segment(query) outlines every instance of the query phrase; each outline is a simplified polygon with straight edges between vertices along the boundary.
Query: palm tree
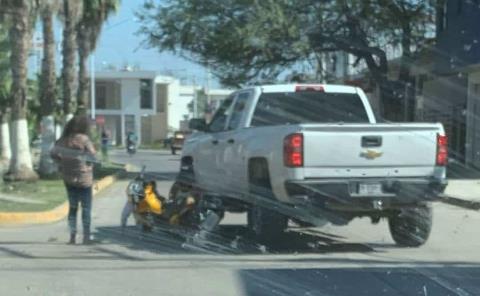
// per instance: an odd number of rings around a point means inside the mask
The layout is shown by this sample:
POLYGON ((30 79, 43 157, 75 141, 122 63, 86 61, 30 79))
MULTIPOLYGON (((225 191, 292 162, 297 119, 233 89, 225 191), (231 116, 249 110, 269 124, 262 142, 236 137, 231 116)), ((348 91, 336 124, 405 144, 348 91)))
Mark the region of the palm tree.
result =
POLYGON ((62 15, 64 25, 63 28, 62 56, 63 56, 62 77, 63 101, 64 116, 66 121, 70 119, 73 115, 76 75, 75 66, 77 45, 76 38, 77 38, 76 31, 76 26, 81 14, 82 1, 76 0, 63 0, 62 15))
POLYGON ((5 21, 0 18, 0 146, 1 151, 0 164, 2 167, 8 167, 11 157, 10 136, 8 118, 9 120, 9 111, 10 101, 9 103, 11 81, 10 64, 10 53, 8 37, 8 30, 5 21))
POLYGON ((0 0, 0 6, 2 10, 7 11, 10 24, 9 34, 11 50, 10 61, 12 77, 11 94, 11 131, 12 157, 9 169, 5 177, 7 180, 31 180, 39 178, 33 170, 29 141, 28 126, 26 117, 27 113, 27 62, 29 50, 31 43, 36 10, 36 1, 30 0, 0 0))
POLYGON ((88 95, 89 81, 87 75, 87 60, 89 56, 95 49, 104 23, 112 13, 116 12, 120 4, 120 0, 83 0, 83 6, 81 18, 77 26, 78 53, 79 55, 79 86, 77 95, 78 113, 86 113, 88 101, 88 95))
POLYGON ((42 0, 40 8, 40 15, 42 23, 43 35, 43 50, 42 71, 40 81, 40 105, 42 118, 41 123, 42 128, 41 133, 42 143, 39 170, 40 176, 50 176, 56 172, 56 167, 50 156, 50 151, 53 146, 55 139, 55 123, 54 116, 56 97, 56 80, 55 57, 55 45, 53 25, 53 19, 59 7, 59 0, 42 0))

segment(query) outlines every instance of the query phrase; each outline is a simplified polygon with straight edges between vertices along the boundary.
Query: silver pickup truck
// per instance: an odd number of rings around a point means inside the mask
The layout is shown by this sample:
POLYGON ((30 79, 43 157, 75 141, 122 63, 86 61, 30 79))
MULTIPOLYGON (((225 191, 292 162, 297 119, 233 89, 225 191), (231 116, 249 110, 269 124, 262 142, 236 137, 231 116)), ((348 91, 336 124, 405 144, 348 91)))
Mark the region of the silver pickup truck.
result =
POLYGON ((190 181, 201 194, 204 207, 219 211, 248 212, 248 225, 260 239, 273 239, 286 229, 290 220, 302 225, 322 225, 327 222, 343 226, 356 217, 367 216, 376 224, 382 217, 388 219, 392 237, 399 246, 420 246, 427 240, 431 230, 432 212, 429 204, 446 188, 447 139, 441 123, 378 123, 366 96, 361 89, 349 86, 291 84, 257 86, 234 92, 222 104, 208 125, 201 119, 191 119, 190 127, 197 131, 186 140, 183 149, 179 179, 190 181))

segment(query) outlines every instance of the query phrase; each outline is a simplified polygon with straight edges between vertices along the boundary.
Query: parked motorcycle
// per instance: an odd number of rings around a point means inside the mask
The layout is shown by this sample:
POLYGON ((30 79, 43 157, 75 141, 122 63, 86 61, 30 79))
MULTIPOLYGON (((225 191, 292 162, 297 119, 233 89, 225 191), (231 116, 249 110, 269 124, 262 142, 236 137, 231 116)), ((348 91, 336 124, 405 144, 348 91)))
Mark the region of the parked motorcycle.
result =
MULTIPOLYGON (((156 181, 148 178, 145 173, 145 165, 139 174, 128 184, 127 189, 128 203, 137 225, 141 225, 143 231, 151 231, 155 226, 160 224, 173 225, 178 225, 192 227, 196 225, 194 217, 195 215, 195 198, 191 196, 188 192, 176 194, 174 199, 167 199, 159 194, 156 189, 156 181)), ((128 216, 130 213, 126 213, 128 216)))

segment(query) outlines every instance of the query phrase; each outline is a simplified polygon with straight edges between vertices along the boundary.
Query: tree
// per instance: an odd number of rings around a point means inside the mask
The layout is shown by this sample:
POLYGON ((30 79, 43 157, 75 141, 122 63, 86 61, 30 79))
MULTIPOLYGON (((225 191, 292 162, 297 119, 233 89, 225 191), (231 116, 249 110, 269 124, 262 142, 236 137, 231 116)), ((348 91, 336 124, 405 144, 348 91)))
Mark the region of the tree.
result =
POLYGON ((0 0, 0 5, 8 14, 10 25, 9 34, 11 55, 10 56, 10 62, 12 77, 12 84, 10 93, 12 113, 11 117, 12 133, 11 137, 12 155, 10 166, 5 178, 9 180, 30 180, 39 178, 33 170, 32 161, 30 150, 27 120, 27 60, 32 38, 32 34, 36 11, 36 1, 22 0, 0 0))
POLYGON ((8 39, 8 28, 5 20, 0 17, 0 131, 1 153, 0 164, 8 167, 11 157, 10 135, 9 126, 10 97, 11 76, 10 69, 10 45, 8 39))
POLYGON ((59 0, 45 0, 41 2, 40 13, 43 31, 43 51, 42 68, 40 80, 40 97, 41 127, 41 136, 42 142, 39 169, 40 176, 50 176, 56 172, 56 167, 50 156, 50 151, 54 144, 55 140, 55 122, 54 115, 57 95, 56 92, 56 79, 55 56, 55 44, 53 24, 53 19, 58 10, 60 4, 59 0))
POLYGON ((307 59, 310 52, 307 42, 301 38, 301 27, 304 23, 297 13, 297 8, 290 13, 283 13, 291 4, 284 0, 280 1, 230 0, 218 2, 213 0, 197 1, 189 0, 187 1, 168 1, 165 6, 155 5, 151 2, 146 3, 144 9, 136 15, 143 24, 141 31, 146 35, 148 45, 164 50, 172 51, 186 58, 204 65, 210 65, 213 70, 213 74, 220 78, 222 83, 229 86, 237 86, 249 82, 256 82, 266 80, 274 80, 287 68, 307 59))
POLYGON ((78 113, 86 113, 88 101, 88 96, 89 82, 87 74, 87 60, 90 55, 95 49, 104 23, 112 13, 116 12, 120 4, 120 0, 83 0, 83 7, 81 17, 77 25, 78 52, 79 58, 79 86, 77 95, 78 113))
MULTIPOLYGON (((145 34, 148 46, 177 53, 184 57, 204 65, 209 65, 214 69, 214 73, 224 84, 236 86, 247 83, 279 80, 300 65, 311 64, 313 70, 318 72, 324 53, 343 51, 355 56, 358 64, 362 62, 367 68, 371 78, 379 88, 384 102, 389 102, 387 96, 389 87, 387 54, 385 49, 387 44, 395 44, 397 36, 402 36, 413 45, 413 36, 407 34, 407 25, 403 31, 401 26, 410 21, 413 28, 428 26, 427 21, 431 6, 422 4, 426 1, 395 0, 396 5, 385 5, 385 0, 364 1, 360 0, 329 0, 325 1, 305 0, 299 5, 298 1, 288 0, 228 0, 219 2, 212 0, 197 1, 193 0, 170 0, 158 5, 149 0, 137 15, 142 23, 140 32, 145 34), (402 22, 396 19, 397 7, 401 9, 402 22)), ((405 42, 406 55, 412 47, 405 42)))
POLYGON ((63 0, 62 10, 63 28, 62 54, 63 58, 62 73, 63 112, 65 117, 65 121, 67 121, 73 116, 75 99, 75 93, 76 71, 75 67, 77 47, 77 39, 76 28, 82 9, 82 1, 74 0, 63 0))
POLYGON ((384 113, 390 113, 389 117, 398 120, 414 120, 414 106, 415 106, 413 85, 415 81, 411 74, 412 66, 415 62, 415 55, 426 47, 429 40, 427 36, 432 36, 435 31, 435 26, 436 22, 435 15, 437 10, 436 5, 443 2, 442 0, 434 1, 430 0, 426 1, 398 0, 380 0, 379 3, 384 8, 382 13, 378 17, 387 30, 392 43, 400 47, 402 52, 400 60, 397 83, 401 91, 397 92, 397 97, 393 104, 388 105, 391 108, 384 113), (403 118, 405 113, 407 118, 403 118))

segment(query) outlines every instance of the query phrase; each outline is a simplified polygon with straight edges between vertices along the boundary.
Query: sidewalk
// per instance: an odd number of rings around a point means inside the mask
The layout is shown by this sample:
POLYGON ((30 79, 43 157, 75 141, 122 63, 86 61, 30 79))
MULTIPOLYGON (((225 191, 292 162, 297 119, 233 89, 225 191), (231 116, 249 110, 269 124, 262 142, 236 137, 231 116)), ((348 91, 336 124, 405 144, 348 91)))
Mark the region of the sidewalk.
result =
POLYGON ((453 197, 467 200, 472 201, 480 202, 480 170, 475 168, 467 167, 461 163, 455 161, 451 161, 448 166, 447 171, 447 177, 449 184, 446 189, 445 194, 453 197))
POLYGON ((480 179, 461 179, 457 180, 449 180, 449 184, 446 189, 445 194, 458 198, 474 201, 480 201, 480 179))

